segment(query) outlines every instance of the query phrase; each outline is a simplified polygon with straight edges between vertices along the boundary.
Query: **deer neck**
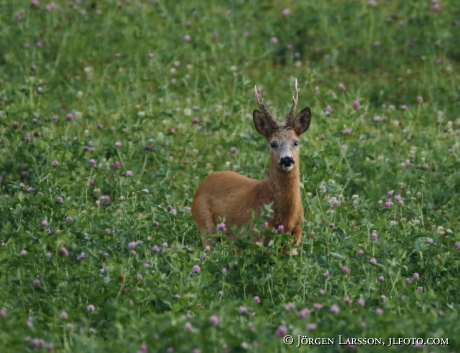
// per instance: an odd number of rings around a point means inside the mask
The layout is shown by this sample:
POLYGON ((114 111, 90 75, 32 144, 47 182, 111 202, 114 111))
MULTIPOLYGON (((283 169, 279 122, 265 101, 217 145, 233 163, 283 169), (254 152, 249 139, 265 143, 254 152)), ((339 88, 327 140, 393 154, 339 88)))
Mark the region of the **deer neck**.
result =
POLYGON ((273 226, 276 227, 282 224, 286 230, 293 227, 293 222, 297 219, 299 211, 298 208, 301 203, 300 196, 300 175, 298 161, 292 170, 288 172, 282 171, 275 167, 272 167, 269 172, 268 183, 273 203, 274 218, 274 222, 273 226))

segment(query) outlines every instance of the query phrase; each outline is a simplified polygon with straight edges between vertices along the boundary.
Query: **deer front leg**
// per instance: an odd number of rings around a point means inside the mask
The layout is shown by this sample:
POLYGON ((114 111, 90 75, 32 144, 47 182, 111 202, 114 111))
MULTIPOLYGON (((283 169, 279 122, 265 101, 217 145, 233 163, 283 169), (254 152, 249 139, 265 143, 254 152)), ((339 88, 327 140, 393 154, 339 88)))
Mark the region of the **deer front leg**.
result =
MULTIPOLYGON (((300 225, 298 223, 294 228, 291 233, 292 237, 291 244, 296 245, 294 246, 299 247, 301 245, 301 241, 302 229, 300 225)), ((293 247, 292 249, 291 247, 291 255, 298 255, 298 249, 293 247)))

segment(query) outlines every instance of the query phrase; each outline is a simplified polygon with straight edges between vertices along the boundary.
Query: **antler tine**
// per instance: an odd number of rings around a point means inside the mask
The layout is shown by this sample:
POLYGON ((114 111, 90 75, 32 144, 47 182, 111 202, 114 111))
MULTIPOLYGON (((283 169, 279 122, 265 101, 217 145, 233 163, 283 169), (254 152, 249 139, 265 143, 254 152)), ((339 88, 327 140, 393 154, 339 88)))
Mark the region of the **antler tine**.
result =
POLYGON ((265 107, 263 103, 261 103, 257 90, 257 88, 255 85, 255 96, 257 104, 262 113, 267 117, 273 126, 274 128, 278 128, 278 124, 277 123, 272 116, 265 107))
POLYGON ((295 79, 295 86, 293 99, 293 103, 290 111, 287 117, 287 121, 286 124, 287 126, 291 126, 293 122, 294 117, 298 101, 298 94, 297 79, 295 79))

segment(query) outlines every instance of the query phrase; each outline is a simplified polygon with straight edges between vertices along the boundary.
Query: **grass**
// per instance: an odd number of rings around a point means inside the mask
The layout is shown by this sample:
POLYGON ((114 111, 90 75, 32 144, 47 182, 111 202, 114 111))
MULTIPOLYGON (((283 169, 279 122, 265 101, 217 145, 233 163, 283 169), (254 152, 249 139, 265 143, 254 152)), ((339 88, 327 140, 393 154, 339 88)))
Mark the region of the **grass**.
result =
POLYGON ((460 241, 458 220, 460 187, 459 48, 457 41, 460 12, 455 1, 243 1, 224 2, 120 1, 57 1, 53 3, 4 0, 0 4, 0 346, 2 352, 52 351, 57 352, 282 352, 297 351, 324 352, 389 352, 394 351, 451 352, 460 350, 458 334, 460 241), (286 237, 273 235, 275 244, 264 256, 264 249, 243 241, 236 252, 225 243, 205 252, 189 209, 197 185, 210 171, 231 170, 263 180, 269 164, 267 143, 255 131, 251 115, 256 106, 252 93, 254 85, 262 87, 265 105, 281 121, 289 109, 294 77, 299 81, 299 108, 312 107, 311 129, 301 139, 301 188, 305 217, 303 243, 298 257, 286 257, 278 251, 286 237), (416 346, 413 341, 389 348, 389 338, 437 338, 436 345, 416 346), (335 340, 333 345, 309 344, 296 349, 298 335, 335 340), (376 345, 339 345, 348 338, 377 338, 376 345), (292 347, 282 342, 286 333, 295 338, 292 347))

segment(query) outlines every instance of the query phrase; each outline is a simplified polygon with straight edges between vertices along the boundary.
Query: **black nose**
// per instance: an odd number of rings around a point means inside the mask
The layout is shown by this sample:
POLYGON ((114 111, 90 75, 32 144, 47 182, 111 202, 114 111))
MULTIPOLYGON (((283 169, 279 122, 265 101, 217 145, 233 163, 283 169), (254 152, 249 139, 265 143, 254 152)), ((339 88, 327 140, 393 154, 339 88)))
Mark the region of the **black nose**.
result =
POLYGON ((280 164, 279 162, 280 167, 289 167, 295 164, 295 162, 293 158, 291 157, 283 157, 282 159, 281 157, 280 164))

